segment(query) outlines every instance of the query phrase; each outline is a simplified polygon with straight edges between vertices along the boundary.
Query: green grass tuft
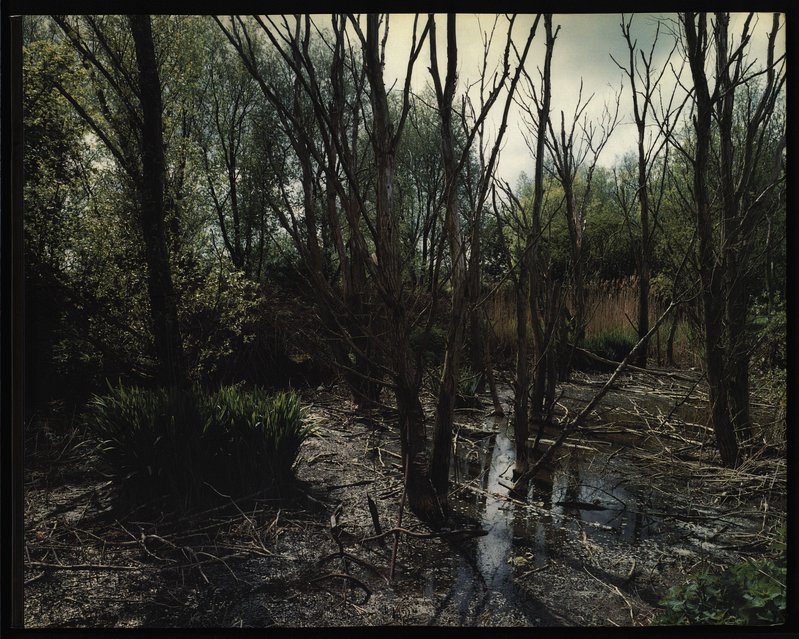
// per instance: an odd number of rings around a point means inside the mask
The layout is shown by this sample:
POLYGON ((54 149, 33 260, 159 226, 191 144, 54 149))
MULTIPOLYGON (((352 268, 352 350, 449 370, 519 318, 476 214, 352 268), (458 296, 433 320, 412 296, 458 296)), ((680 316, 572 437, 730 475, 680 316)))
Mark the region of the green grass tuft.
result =
POLYGON ((111 389, 108 395, 92 397, 87 415, 89 430, 97 440, 101 466, 105 474, 119 483, 124 497, 136 504, 167 495, 177 504, 189 505, 214 493, 209 487, 228 495, 247 495, 275 487, 290 478, 302 444, 310 433, 298 397, 292 393, 281 393, 271 396, 261 389, 246 391, 236 387, 224 387, 210 396, 195 388, 190 393, 119 386, 111 389))

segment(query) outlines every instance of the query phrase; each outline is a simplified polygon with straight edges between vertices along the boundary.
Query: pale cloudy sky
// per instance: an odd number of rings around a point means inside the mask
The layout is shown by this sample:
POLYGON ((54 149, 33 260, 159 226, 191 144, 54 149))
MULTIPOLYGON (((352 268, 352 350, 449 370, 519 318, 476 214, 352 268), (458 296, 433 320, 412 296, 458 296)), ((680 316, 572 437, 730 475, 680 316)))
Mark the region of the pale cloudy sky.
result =
MULTIPOLYGON (((555 14, 552 27, 560 26, 552 61, 552 115, 564 110, 567 123, 575 108, 581 79, 583 83, 583 100, 594 94, 586 114, 598 119, 606 102, 612 104, 623 82, 623 74, 611 59, 610 54, 625 65, 630 57, 620 29, 621 14, 555 14)), ((459 91, 478 78, 482 54, 481 32, 489 31, 494 21, 494 14, 458 14, 459 91)), ((412 32, 413 14, 391 14, 385 69, 387 85, 396 77, 398 91, 403 82, 412 32)), ((511 114, 499 169, 500 176, 514 185, 521 171, 532 174, 531 157, 520 132, 519 111, 514 109, 511 114)), ((674 26, 675 14, 635 14, 631 31, 638 40, 638 47, 649 51, 659 18, 670 24, 662 24, 653 66, 659 69, 665 63, 673 44, 670 28, 674 26)), ((632 149, 636 138, 632 117, 631 94, 625 78, 619 113, 619 123, 599 162, 610 166, 618 156, 632 149)), ((751 56, 764 62, 766 36, 771 27, 771 14, 758 14, 754 23, 751 56)), ((541 19, 526 66, 532 77, 537 78, 536 68, 544 64, 544 27, 541 19)), ((420 92, 431 81, 429 71, 429 50, 425 47, 414 70, 413 89, 420 92)), ((443 80, 446 51, 446 16, 437 16, 438 56, 443 80)), ((517 46, 521 47, 534 19, 534 15, 519 15, 514 28, 517 46)), ((495 55, 499 55, 504 45, 507 21, 501 16, 495 34, 495 55)), ((746 14, 732 14, 731 31, 736 42, 746 14)), ((664 76, 664 91, 671 90, 675 81, 670 70, 664 76)), ((779 54, 785 51, 784 28, 778 38, 779 54)), ((678 68, 683 56, 678 49, 671 62, 678 68)), ((493 107, 498 122, 502 104, 493 107)), ((419 31, 427 16, 419 15, 419 31)))

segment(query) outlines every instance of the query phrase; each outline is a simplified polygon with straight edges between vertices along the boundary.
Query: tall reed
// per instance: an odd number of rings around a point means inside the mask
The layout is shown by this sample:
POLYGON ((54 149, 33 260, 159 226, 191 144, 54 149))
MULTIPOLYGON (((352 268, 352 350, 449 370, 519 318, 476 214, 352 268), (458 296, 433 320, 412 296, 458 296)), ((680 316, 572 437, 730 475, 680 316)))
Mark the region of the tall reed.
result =
MULTIPOLYGON (((602 340, 605 335, 617 342, 622 338, 637 341, 638 297, 638 278, 632 277, 618 280, 596 282, 588 287, 587 302, 587 320, 585 336, 588 341, 602 340)), ((494 355, 494 361, 506 365, 514 360, 516 347, 516 323, 515 292, 508 286, 499 290, 485 305, 490 329, 489 345, 494 355)), ((701 357, 699 346, 686 320, 678 315, 673 349, 674 365, 681 367, 701 367, 701 357)), ((648 356, 653 364, 666 365, 666 347, 671 324, 670 320, 663 323, 652 337, 648 346, 648 356)), ((650 297, 650 326, 654 323, 667 306, 668 301, 650 297)), ((567 294, 567 306, 573 309, 573 302, 567 294)))

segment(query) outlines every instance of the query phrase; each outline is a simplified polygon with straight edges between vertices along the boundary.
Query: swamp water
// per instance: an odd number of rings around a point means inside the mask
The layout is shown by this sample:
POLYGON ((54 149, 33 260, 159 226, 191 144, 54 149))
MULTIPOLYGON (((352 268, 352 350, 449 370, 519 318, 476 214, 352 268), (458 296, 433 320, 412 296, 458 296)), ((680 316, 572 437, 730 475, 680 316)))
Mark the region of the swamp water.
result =
MULTIPOLYGON (((649 512, 653 497, 651 489, 639 486, 634 490, 622 477, 619 471, 626 462, 623 446, 607 445, 594 448, 568 442, 550 464, 529 481, 524 501, 510 496, 515 453, 512 429, 507 418, 488 417, 461 429, 458 434, 453 462, 453 478, 459 486, 450 497, 454 520, 466 526, 476 525, 487 533, 467 545, 454 544, 447 568, 426 570, 423 584, 425 596, 438 601, 439 608, 456 606, 463 624, 481 623, 489 617, 504 619, 503 623, 520 623, 538 625, 558 625, 564 621, 547 605, 535 597, 523 583, 548 570, 558 571, 564 564, 575 570, 585 548, 629 546, 658 534, 660 521, 649 512)), ((438 559, 430 556, 428 565, 435 566, 438 559)))

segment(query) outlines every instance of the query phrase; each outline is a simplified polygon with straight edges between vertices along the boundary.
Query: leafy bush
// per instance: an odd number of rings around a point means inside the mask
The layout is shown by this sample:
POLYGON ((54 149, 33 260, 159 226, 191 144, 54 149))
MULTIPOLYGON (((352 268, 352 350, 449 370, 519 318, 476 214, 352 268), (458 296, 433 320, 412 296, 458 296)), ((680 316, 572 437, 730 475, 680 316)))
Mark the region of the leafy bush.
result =
POLYGON ((446 333, 445 329, 437 325, 433 325, 428 333, 420 329, 417 329, 411 333, 409 341, 412 349, 416 352, 422 351, 423 355, 422 358, 425 363, 432 364, 439 364, 443 361, 446 350, 446 333))
POLYGON ((785 532, 783 527, 780 540, 773 547, 779 554, 774 558, 748 560, 730 567, 719 575, 703 573, 689 579, 685 584, 673 587, 659 603, 666 608, 655 621, 661 625, 692 624, 747 624, 760 625, 785 623, 786 585, 785 532))
POLYGON ((208 483, 221 493, 241 495, 254 493, 276 485, 289 477, 302 443, 309 434, 298 399, 295 395, 282 393, 272 397, 261 389, 245 391, 235 387, 224 387, 212 395, 203 394, 197 387, 191 393, 120 386, 111 389, 107 396, 94 396, 89 404, 88 423, 91 432, 100 442, 98 449, 103 472, 118 481, 126 498, 137 503, 169 494, 177 502, 187 505, 209 495, 208 483))
POLYGON ((458 408, 479 408, 481 403, 477 395, 477 390, 479 386, 481 375, 473 371, 467 366, 462 366, 459 371, 459 377, 456 392, 456 401, 455 406, 458 408))
POLYGON ((756 333, 757 337, 756 347, 752 354, 752 363, 759 370, 765 372, 775 369, 785 369, 786 365, 787 319, 785 304, 784 300, 777 300, 769 314, 766 302, 757 303, 753 305, 754 318, 752 323, 752 327, 756 333))

